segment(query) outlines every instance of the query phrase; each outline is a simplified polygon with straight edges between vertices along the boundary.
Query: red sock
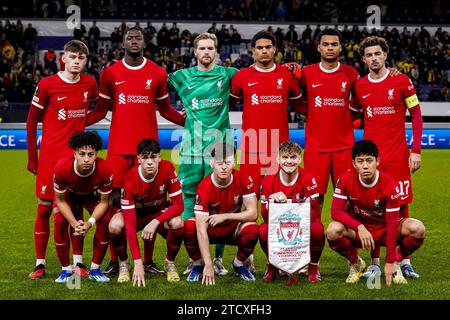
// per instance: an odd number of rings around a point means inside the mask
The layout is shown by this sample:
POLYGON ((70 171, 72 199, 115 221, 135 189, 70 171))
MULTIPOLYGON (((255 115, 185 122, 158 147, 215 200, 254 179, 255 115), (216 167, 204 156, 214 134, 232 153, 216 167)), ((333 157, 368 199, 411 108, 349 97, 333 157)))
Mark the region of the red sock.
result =
POLYGON ((52 211, 52 205, 45 205, 38 202, 36 221, 35 220, 34 233, 36 259, 45 259, 46 253, 46 249, 48 244, 50 228, 50 222, 49 222, 52 211))
POLYGON ((183 227, 175 229, 168 230, 168 234, 166 240, 167 249, 167 253, 166 258, 170 261, 174 261, 181 247, 183 240, 183 227))
POLYGON ((143 261, 144 265, 149 265, 147 264, 153 263, 153 256, 154 248, 156 240, 156 235, 155 233, 153 240, 148 241, 144 240, 144 257, 143 261))
POLYGON ((115 260, 114 261, 111 257, 111 261, 116 262, 117 262, 117 255, 120 260, 120 261, 124 261, 128 259, 127 248, 127 244, 126 237, 124 229, 121 234, 114 234, 110 233, 110 238, 111 242, 110 247, 110 253, 113 249, 116 254, 115 260))
POLYGON ((238 251, 236 256, 239 261, 245 261, 253 252, 258 240, 259 232, 259 228, 257 224, 250 224, 242 228, 237 243, 238 247, 238 251))
POLYGON ((268 223, 264 222, 259 226, 259 239, 261 248, 268 259, 268 223))
POLYGON ((184 238, 184 242, 186 249, 187 252, 190 258, 194 261, 201 259, 201 255, 200 250, 198 245, 197 236, 196 225, 194 220, 186 220, 184 223, 183 232, 184 238))
POLYGON ((328 241, 330 248, 346 258, 353 264, 357 262, 358 258, 358 254, 356 248, 352 247, 350 240, 344 237, 341 237, 335 240, 329 240, 328 238, 328 241))
POLYGON ((110 219, 104 216, 96 222, 96 228, 93 243, 93 257, 92 262, 96 264, 101 265, 108 248, 110 242, 108 225, 110 219))
POLYGON ((397 261, 399 262, 409 256, 419 248, 423 245, 424 239, 424 238, 419 239, 414 237, 410 235, 409 235, 402 239, 402 240, 397 252, 397 261))
POLYGON ((323 224, 319 220, 311 222, 310 229, 311 234, 310 235, 310 245, 311 263, 318 263, 322 253, 325 244, 325 240, 324 229, 323 224))
POLYGON ((375 249, 374 248, 371 252, 371 258, 379 258, 380 256, 380 251, 381 247, 380 246, 376 246, 375 249))
POLYGON ((65 218, 63 217, 61 213, 54 213, 54 238, 57 255, 61 266, 65 267, 70 265, 70 241, 69 234, 68 228, 69 230, 69 224, 65 218))

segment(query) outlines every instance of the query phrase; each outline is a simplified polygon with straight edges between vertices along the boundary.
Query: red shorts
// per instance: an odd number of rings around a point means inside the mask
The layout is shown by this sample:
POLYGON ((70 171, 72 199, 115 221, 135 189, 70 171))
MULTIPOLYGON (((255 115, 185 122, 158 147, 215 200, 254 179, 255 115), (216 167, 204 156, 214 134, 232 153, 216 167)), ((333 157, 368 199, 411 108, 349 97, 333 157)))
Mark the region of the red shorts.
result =
POLYGON ((231 222, 225 223, 218 226, 212 227, 208 227, 207 231, 209 240, 211 244, 220 243, 231 245, 236 245, 235 232, 241 222, 233 221, 231 222))
POLYGON ((114 175, 112 188, 122 188, 124 184, 124 177, 128 170, 135 166, 137 163, 137 159, 136 155, 109 155, 108 153, 107 160, 110 164, 112 168, 113 174, 114 175))
POLYGON ((49 201, 53 201, 54 195, 53 183, 54 169, 56 162, 50 162, 38 161, 38 168, 36 182, 36 196, 40 199, 49 201))
POLYGON ((389 175, 398 183, 401 196, 399 197, 399 201, 400 205, 405 205, 411 203, 413 199, 412 184, 411 175, 409 165, 409 159, 407 158, 403 160, 393 161, 389 161, 381 162, 379 166, 379 170, 389 175))
POLYGON ((266 175, 271 175, 275 174, 278 170, 279 166, 276 158, 276 154, 272 154, 272 156, 268 156, 267 154, 263 154, 249 153, 242 151, 241 157, 241 161, 239 171, 245 176, 250 176, 254 184, 254 189, 257 195, 258 199, 260 195, 260 187, 262 179, 266 175))
MULTIPOLYGON (((142 231, 148 223, 149 223, 154 219, 162 214, 162 212, 158 212, 158 213, 150 215, 137 215, 136 218, 136 232, 142 231)), ((167 235, 167 231, 164 227, 164 223, 160 223, 156 231, 165 239, 167 235)))
POLYGON ((351 149, 336 152, 322 153, 304 152, 304 168, 312 174, 316 179, 318 186, 317 192, 322 195, 326 193, 330 174, 332 175, 332 182, 334 186, 338 178, 346 171, 353 168, 352 163, 352 154, 351 149))

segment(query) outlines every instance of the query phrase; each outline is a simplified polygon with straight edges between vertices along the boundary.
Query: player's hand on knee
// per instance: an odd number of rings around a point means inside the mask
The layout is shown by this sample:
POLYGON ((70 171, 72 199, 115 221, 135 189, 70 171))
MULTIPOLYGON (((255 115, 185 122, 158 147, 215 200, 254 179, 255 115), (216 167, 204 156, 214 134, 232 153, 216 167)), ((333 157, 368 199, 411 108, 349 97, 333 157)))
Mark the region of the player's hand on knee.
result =
POLYGON ((375 243, 373 239, 372 234, 366 229, 364 225, 361 224, 358 228, 358 233, 362 244, 362 248, 372 251, 375 247, 375 243))
POLYGON ((152 220, 152 221, 145 226, 142 232, 142 238, 145 240, 152 240, 157 229, 159 225, 159 221, 155 219, 152 220))
POLYGON ((393 276, 396 274, 397 270, 395 263, 386 263, 385 267, 385 271, 386 285, 389 286, 391 285, 393 276))
POLYGON ((203 272, 202 280, 202 284, 207 285, 215 285, 214 269, 213 268, 212 264, 208 265, 205 265, 203 272))
POLYGON ((299 80, 301 77, 302 73, 301 66, 297 63, 293 62, 289 62, 282 65, 288 70, 289 71, 290 71, 293 76, 296 80, 299 80))
POLYGON ((225 222, 226 218, 226 217, 222 216, 224 215, 215 214, 208 217, 208 222, 210 226, 214 227, 221 224, 221 223, 225 222))
POLYGON ((143 264, 141 259, 140 263, 135 261, 135 264, 132 278, 133 286, 133 287, 137 285, 139 287, 140 287, 142 283, 142 286, 145 287, 145 273, 143 264))

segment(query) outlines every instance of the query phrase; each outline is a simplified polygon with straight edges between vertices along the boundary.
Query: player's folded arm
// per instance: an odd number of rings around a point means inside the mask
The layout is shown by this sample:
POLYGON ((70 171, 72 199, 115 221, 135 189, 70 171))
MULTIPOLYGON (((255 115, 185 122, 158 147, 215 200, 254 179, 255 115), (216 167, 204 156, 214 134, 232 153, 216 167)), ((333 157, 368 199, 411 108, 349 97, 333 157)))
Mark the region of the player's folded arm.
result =
POLYGON ((185 123, 185 118, 171 105, 169 96, 167 95, 162 96, 164 97, 158 98, 156 100, 157 106, 161 116, 174 123, 180 126, 184 127, 185 123))
POLYGON ((331 211, 331 216, 333 221, 336 221, 341 223, 345 226, 352 229, 357 230, 358 226, 362 224, 356 220, 349 215, 345 210, 346 205, 347 201, 347 197, 346 196, 334 194, 332 202, 331 211))

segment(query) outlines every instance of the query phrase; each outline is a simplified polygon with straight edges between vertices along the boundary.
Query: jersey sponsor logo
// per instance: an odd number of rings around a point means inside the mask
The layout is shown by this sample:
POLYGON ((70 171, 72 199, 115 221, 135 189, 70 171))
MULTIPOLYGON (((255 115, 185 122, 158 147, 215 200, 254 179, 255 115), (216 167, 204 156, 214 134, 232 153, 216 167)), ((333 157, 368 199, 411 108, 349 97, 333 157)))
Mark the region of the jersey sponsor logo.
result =
POLYGON ((75 118, 82 118, 86 116, 86 109, 68 110, 62 109, 64 108, 58 110, 58 115, 57 119, 59 120, 63 120, 75 118))
POLYGON ((366 99, 367 97, 371 95, 370 93, 366 95, 364 95, 363 94, 362 99, 366 99))
POLYGON ((59 111, 58 109, 58 115, 57 119, 60 120, 66 120, 66 113, 64 109, 60 109, 59 111))
POLYGON ((255 85, 259 83, 257 82, 249 82, 248 85, 250 87, 255 85))
POLYGON ((192 109, 199 109, 199 103, 197 98, 193 98, 191 102, 192 104, 192 109))
POLYGON ((118 97, 118 100, 119 104, 133 103, 134 104, 148 104, 150 103, 149 96, 141 95, 125 95, 124 93, 120 93, 118 97))
POLYGON ((148 79, 146 82, 145 90, 150 90, 151 88, 152 83, 152 79, 148 79))
POLYGON ((322 85, 323 84, 312 84, 312 88, 315 88, 322 85))
POLYGON ((64 97, 57 97, 57 101, 60 101, 67 98, 67 96, 62 96, 64 97))
POLYGON ((315 107, 322 107, 322 98, 320 96, 316 96, 314 100, 315 102, 315 107))
POLYGON ((120 93, 122 94, 119 94, 118 99, 119 104, 125 104, 126 102, 126 97, 124 93, 120 93))
POLYGON ((320 96, 316 96, 315 101, 315 107, 328 107, 326 106, 333 107, 344 107, 345 105, 345 100, 340 98, 323 98, 320 96))
POLYGON ((378 115, 384 115, 395 114, 395 108, 394 106, 390 106, 374 107, 369 106, 366 108, 366 112, 368 117, 372 117, 378 115))
POLYGON ((382 216, 385 214, 385 210, 377 209, 379 210, 367 210, 357 207, 359 206, 354 206, 354 210, 356 214, 368 217, 381 216, 382 216))
POLYGON ((115 84, 116 86, 121 84, 125 82, 126 81, 115 81, 115 84))
POLYGON ((344 80, 341 84, 341 92, 346 92, 346 90, 347 82, 345 81, 344 80))
POLYGON ((217 98, 207 99, 198 100, 197 98, 193 98, 191 101, 193 111, 195 109, 203 109, 210 108, 221 107, 223 106, 223 102, 221 98, 217 98))
POLYGON ((283 89, 283 80, 285 79, 281 78, 277 80, 277 89, 283 89))
POLYGON ((394 96, 394 89, 389 89, 388 92, 388 100, 392 100, 394 99, 393 94, 394 96))
POLYGON ((259 105, 259 100, 257 95, 255 94, 254 93, 251 97, 251 105, 259 105))

